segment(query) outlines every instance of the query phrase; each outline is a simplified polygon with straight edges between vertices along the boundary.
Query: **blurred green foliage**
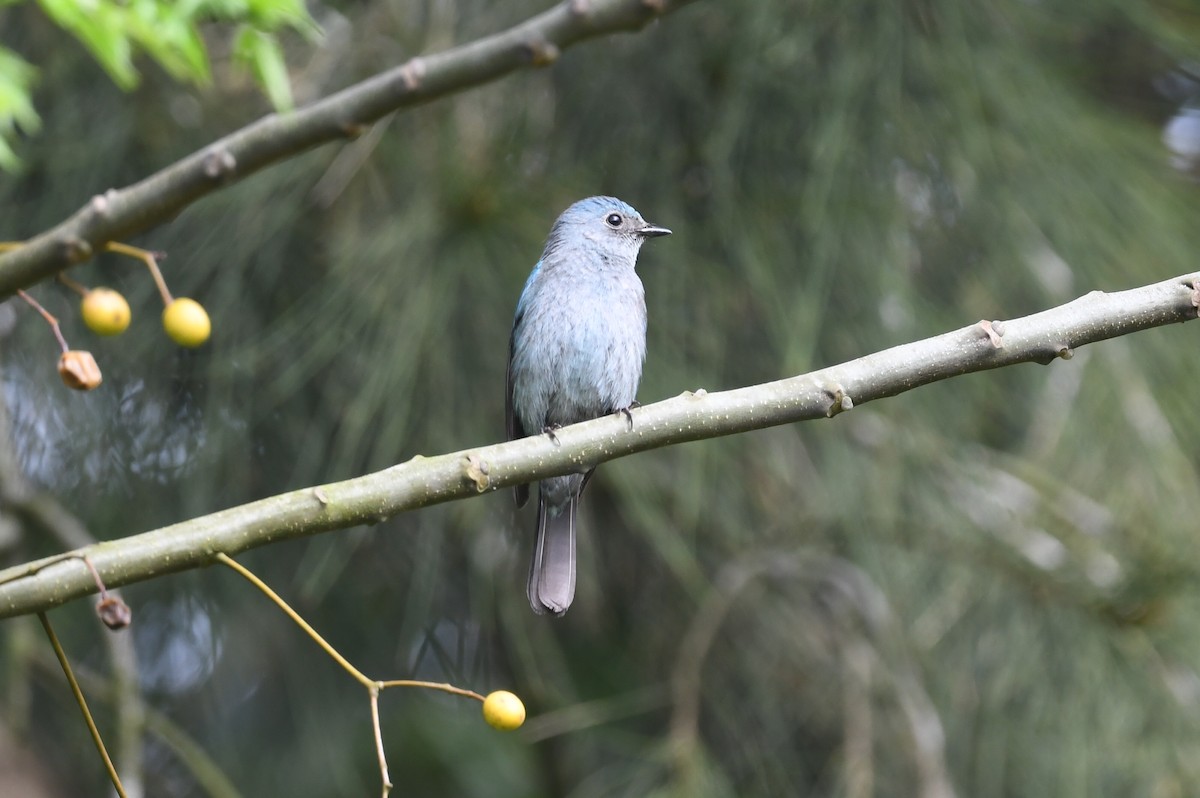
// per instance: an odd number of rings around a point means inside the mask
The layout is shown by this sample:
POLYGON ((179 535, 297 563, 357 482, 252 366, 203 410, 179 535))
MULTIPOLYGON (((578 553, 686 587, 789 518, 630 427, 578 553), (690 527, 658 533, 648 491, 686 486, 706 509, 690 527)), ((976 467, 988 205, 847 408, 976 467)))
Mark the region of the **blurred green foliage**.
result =
MULTIPOLYGON (((209 54, 212 22, 233 26, 234 62, 246 68, 257 80, 278 111, 292 108, 292 94, 278 34, 287 30, 299 31, 315 41, 320 31, 301 0, 189 0, 180 3, 163 0, 38 0, 37 5, 50 19, 84 46, 117 85, 128 92, 139 84, 139 72, 134 59, 145 54, 174 79, 206 87, 212 79, 209 54)), ((36 70, 28 61, 7 48, 0 47, 0 169, 14 171, 21 162, 12 148, 19 132, 28 135, 37 131, 39 120, 32 97, 36 70)), ((0 5, 0 22, 13 14, 0 5)), ((44 60, 44 53, 31 53, 33 62, 44 60)))
MULTIPOLYGON (((676 233, 642 252, 651 330, 641 401, 768 381, 971 323, 1032 313, 1095 289, 1116 290, 1195 270, 1200 241, 1200 191, 1162 144, 1162 127, 1200 91, 1200 11, 1193 2, 808 2, 708 0, 637 33, 572 47, 552 69, 512 77, 386 120, 348 146, 316 150, 206 199, 133 243, 170 253, 163 265, 174 293, 203 300, 215 321, 212 344, 195 353, 173 349, 158 329, 155 290, 138 265, 105 255, 72 275, 123 290, 134 308, 133 328, 116 342, 87 338, 69 293, 49 283, 34 290, 105 369, 104 388, 83 398, 58 387, 51 336, 23 307, 1 306, 18 324, 0 343, 4 387, 22 466, 105 540, 267 495, 501 438, 506 340, 517 295, 556 214, 577 197, 612 192, 676 233)), ((561 622, 532 616, 522 595, 532 517, 514 514, 508 494, 432 508, 379 525, 261 549, 244 558, 368 675, 446 680, 477 690, 514 689, 532 713, 525 731, 503 736, 482 724, 475 704, 439 695, 389 690, 381 705, 396 794, 419 796, 1184 796, 1200 793, 1200 610, 1194 498, 1200 469, 1200 411, 1193 395, 1191 325, 1094 345, 1048 367, 1025 366, 946 381, 836 418, 648 453, 603 466, 583 502, 579 598, 561 622)), ((243 795, 371 795, 378 778, 362 692, 243 582, 219 569, 129 587, 144 698, 200 742, 243 795)), ((97 192, 138 179, 264 113, 264 99, 215 58, 210 86, 180 85, 156 71, 125 96, 82 54, 67 50, 44 66, 43 133, 20 146, 25 172, 0 183, 7 239, 48 228, 97 192)), ((303 102, 412 57, 499 30, 545 3, 374 1, 311 7, 325 39, 288 48, 289 81, 303 102)), ((104 778, 57 676, 34 667, 24 619, 5 622, 4 716, 75 793, 101 790, 104 778)), ((150 735, 144 760, 147 795, 203 795, 192 762, 150 735)), ((83 666, 108 671, 101 633, 82 601, 52 614, 69 649, 83 666)), ((29 6, 3 9, 3 44, 43 53, 63 35, 29 6)), ((62 547, 30 531, 4 554, 15 563, 62 547)))
POLYGON ((35 71, 31 66, 9 49, 0 47, 0 167, 11 170, 19 163, 9 143, 17 135, 18 129, 27 133, 33 133, 38 129, 40 121, 30 98, 35 71))

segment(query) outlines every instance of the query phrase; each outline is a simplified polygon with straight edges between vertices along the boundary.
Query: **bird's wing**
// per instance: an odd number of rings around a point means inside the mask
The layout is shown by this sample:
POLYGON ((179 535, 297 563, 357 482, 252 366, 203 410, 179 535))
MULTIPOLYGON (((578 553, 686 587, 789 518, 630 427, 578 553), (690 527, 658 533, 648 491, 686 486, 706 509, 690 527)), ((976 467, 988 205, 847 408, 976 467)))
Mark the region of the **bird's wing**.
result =
MULTIPOLYGON (((510 339, 508 363, 506 370, 506 390, 505 407, 507 440, 513 440, 525 437, 526 433, 519 418, 514 411, 513 398, 512 361, 516 332, 523 318, 523 311, 518 309, 510 339)), ((523 484, 515 487, 515 497, 517 506, 521 507, 527 502, 529 494, 529 484, 523 484)))
POLYGON ((513 440, 527 436, 520 421, 515 412, 513 401, 513 377, 512 372, 513 356, 516 333, 524 314, 518 311, 510 338, 508 362, 506 373, 506 396, 505 407, 507 440, 513 440))

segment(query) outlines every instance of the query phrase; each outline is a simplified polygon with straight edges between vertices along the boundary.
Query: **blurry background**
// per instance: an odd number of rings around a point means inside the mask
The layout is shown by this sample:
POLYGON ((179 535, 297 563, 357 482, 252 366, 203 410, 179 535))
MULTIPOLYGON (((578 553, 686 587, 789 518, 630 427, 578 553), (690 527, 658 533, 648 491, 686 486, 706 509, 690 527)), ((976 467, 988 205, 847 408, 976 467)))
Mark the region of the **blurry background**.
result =
MULTIPOLYGON (((1200 96, 1200 6, 1191 2, 1027 2, 706 0, 636 34, 574 46, 552 69, 518 75, 383 121, 355 143, 318 149, 210 197, 130 243, 169 252, 164 268, 174 293, 202 300, 215 321, 210 345, 182 352, 161 334, 153 285, 137 262, 104 256, 71 275, 124 291, 135 310, 132 330, 115 341, 92 338, 78 319, 74 295, 52 282, 34 288, 76 345, 96 353, 106 384, 84 396, 60 386, 51 335, 26 307, 1 305, 0 371, 16 457, 28 478, 60 499, 100 539, 116 538, 283 491, 501 439, 507 338, 516 299, 555 215, 580 196, 611 192, 676 232, 641 255, 651 325, 641 402, 789 376, 977 321, 1029 314, 1095 289, 1118 290, 1196 270, 1200 237, 1195 96, 1200 96)), ((532 715, 523 731, 503 735, 482 724, 477 703, 423 691, 388 691, 381 707, 396 796, 1183 796, 1200 792, 1200 625, 1195 501, 1200 461, 1194 330, 1188 325, 1095 345, 1049 367, 1024 366, 947 381, 836 418, 641 454, 602 467, 584 502, 578 599, 562 621, 533 616, 523 596, 533 512, 515 514, 509 492, 412 513, 383 524, 260 549, 242 556, 360 668, 376 678, 414 677, 519 693, 532 715)), ((141 761, 146 795, 377 795, 378 777, 363 691, 245 582, 221 568, 130 586, 136 663, 127 663, 159 733, 120 732, 106 693, 111 651, 87 601, 51 613, 75 663, 99 676, 91 701, 121 763, 141 761), (209 772, 182 734, 203 748, 228 782, 209 772)), ((144 85, 126 95, 33 6, 0 9, 0 41, 40 63, 42 132, 19 146, 25 172, 0 176, 1 238, 24 238, 59 221, 95 193, 139 179, 268 111, 260 91, 214 56, 214 86, 197 92, 143 64, 144 85)), ((325 39, 286 39, 297 102, 314 99, 410 57, 491 33, 549 5, 545 2, 367 0, 311 6, 325 39)), ((106 779, 34 618, 4 621, 0 717, 58 794, 105 794, 106 779)), ((63 549, 65 544, 31 528, 5 536, 6 565, 63 549)))

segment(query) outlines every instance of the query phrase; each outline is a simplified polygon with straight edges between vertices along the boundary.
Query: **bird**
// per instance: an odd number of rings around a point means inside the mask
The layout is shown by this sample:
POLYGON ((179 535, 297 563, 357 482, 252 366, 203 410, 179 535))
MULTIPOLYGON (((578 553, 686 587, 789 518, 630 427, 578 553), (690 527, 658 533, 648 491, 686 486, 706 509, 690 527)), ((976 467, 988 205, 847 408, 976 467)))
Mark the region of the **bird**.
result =
MULTIPOLYGON (((629 423, 646 354, 646 310, 643 286, 635 270, 637 256, 645 240, 671 234, 670 229, 646 222, 634 208, 615 197, 595 196, 578 201, 566 209, 553 224, 541 256, 528 277, 516 307, 510 341, 507 373, 506 420, 508 441, 546 432, 552 438, 559 427, 611 414, 626 413, 629 423)), ((536 533, 527 589, 529 602, 535 613, 562 616, 573 602, 576 580, 576 517, 581 494, 595 468, 584 472, 545 479, 539 482, 536 533)), ((529 484, 515 488, 517 507, 525 505, 529 495, 529 484)))

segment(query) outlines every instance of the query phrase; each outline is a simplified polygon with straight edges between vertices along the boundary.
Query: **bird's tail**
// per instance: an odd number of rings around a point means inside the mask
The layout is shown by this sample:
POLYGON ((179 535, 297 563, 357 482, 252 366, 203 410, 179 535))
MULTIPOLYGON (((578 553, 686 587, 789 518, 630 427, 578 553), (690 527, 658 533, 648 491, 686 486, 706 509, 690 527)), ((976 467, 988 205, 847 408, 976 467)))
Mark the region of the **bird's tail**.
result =
POLYGON ((576 581, 576 512, 579 499, 578 494, 573 495, 557 514, 539 491, 536 542, 528 582, 528 596, 532 609, 539 614, 564 615, 574 597, 576 581))

